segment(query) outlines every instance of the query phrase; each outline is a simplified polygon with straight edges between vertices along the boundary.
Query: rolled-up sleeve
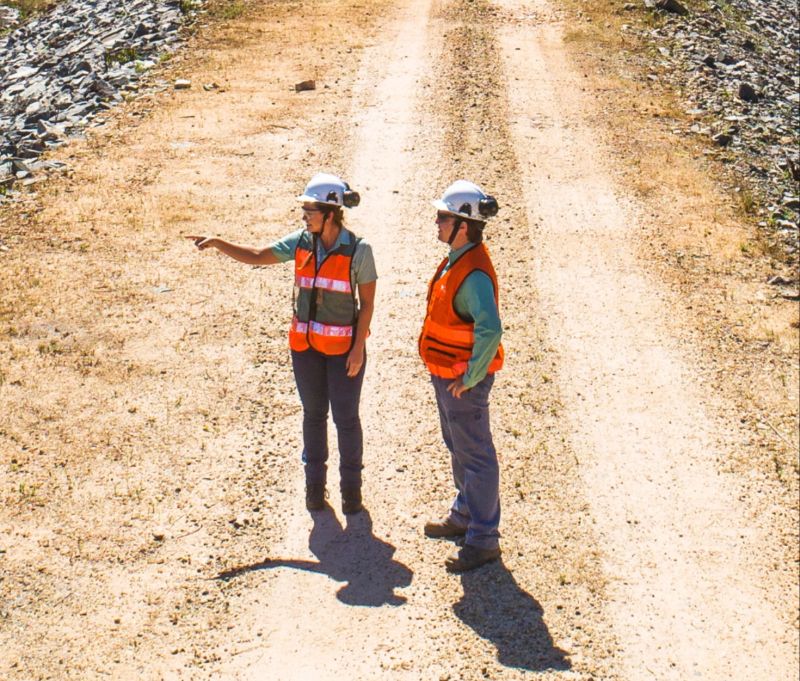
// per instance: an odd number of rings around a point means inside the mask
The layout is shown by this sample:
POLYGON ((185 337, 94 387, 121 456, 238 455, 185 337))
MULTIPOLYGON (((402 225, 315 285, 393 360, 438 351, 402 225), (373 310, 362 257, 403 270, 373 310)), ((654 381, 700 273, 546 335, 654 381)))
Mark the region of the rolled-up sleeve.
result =
POLYGON ((373 252, 371 247, 367 242, 362 239, 358 244, 353 255, 353 268, 355 283, 360 285, 375 282, 378 278, 373 252))
POLYGON ((472 319, 474 323, 474 346, 467 370, 463 377, 463 384, 469 388, 477 384, 486 376, 489 365, 496 353, 501 340, 503 330, 496 303, 492 281, 484 272, 477 271, 471 273, 464 281, 454 300, 456 309, 461 315, 472 319))

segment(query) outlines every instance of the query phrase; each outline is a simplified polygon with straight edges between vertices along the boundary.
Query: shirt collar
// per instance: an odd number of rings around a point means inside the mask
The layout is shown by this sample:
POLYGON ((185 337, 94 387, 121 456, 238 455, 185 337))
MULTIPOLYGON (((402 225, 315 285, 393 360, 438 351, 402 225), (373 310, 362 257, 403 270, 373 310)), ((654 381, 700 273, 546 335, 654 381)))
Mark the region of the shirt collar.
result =
POLYGON ((340 231, 335 242, 330 250, 326 250, 323 245, 321 239, 318 239, 318 247, 321 253, 326 254, 334 251, 343 245, 349 245, 351 241, 350 231, 343 227, 340 231))
POLYGON ((448 255, 448 265, 451 266, 460 256, 473 247, 477 245, 476 243, 469 242, 460 248, 455 250, 451 250, 448 255))

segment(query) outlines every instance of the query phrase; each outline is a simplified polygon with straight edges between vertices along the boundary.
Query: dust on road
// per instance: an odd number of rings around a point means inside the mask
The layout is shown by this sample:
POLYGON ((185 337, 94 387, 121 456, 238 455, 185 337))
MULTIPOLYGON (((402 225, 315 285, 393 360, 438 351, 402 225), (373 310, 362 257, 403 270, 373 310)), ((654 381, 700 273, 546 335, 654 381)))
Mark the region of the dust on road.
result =
POLYGON ((720 476, 718 430, 737 415, 693 378, 693 355, 683 352, 671 313, 675 301, 662 294, 635 250, 639 212, 589 123, 592 103, 575 95, 559 18, 545 2, 412 0, 396 3, 275 3, 198 39, 195 54, 169 68, 224 85, 222 91, 167 94, 131 105, 89 143, 59 152, 81 168, 16 212, 3 213, 4 252, 2 429, 4 562, 0 667, 10 678, 352 678, 515 679, 541 673, 560 678, 737 678, 737 670, 769 666, 771 678, 788 678, 797 661, 794 571, 774 571, 765 560, 788 555, 751 516, 736 475, 720 476), (373 244, 380 276, 363 402, 366 513, 348 520, 333 513, 314 523, 302 507, 298 404, 288 364, 285 334, 291 288, 286 269, 253 270, 220 258, 200 258, 178 237, 185 232, 205 232, 262 245, 292 229, 298 220, 292 198, 317 168, 342 174, 364 197, 349 225, 373 244), (494 389, 492 417, 502 468, 504 562, 458 578, 441 569, 450 545, 423 540, 421 524, 444 510, 451 495, 449 464, 438 431, 432 392, 415 351, 427 280, 441 256, 428 201, 460 175, 478 181, 502 201, 488 241, 500 278, 507 364, 494 389), (314 93, 293 93, 292 84, 312 76, 320 86, 314 93))

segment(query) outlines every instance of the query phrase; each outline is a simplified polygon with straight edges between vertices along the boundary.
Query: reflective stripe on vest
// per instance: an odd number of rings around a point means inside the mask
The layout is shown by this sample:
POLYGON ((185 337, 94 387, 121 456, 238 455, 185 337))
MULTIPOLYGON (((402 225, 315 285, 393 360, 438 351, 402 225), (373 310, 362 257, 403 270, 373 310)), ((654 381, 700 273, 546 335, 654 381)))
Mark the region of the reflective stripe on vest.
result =
POLYGON ((340 247, 325 256, 317 271, 315 245, 306 231, 295 249, 294 317, 289 332, 290 347, 296 351, 305 351, 310 347, 327 355, 339 355, 348 352, 352 344, 357 308, 351 280, 352 257, 358 241, 351 232, 351 243, 340 247))
MULTIPOLYGON (((455 310, 455 297, 464 280, 475 270, 484 272, 492 280, 496 303, 498 303, 498 288, 496 275, 487 250, 482 243, 463 253, 445 273, 441 274, 448 262, 447 258, 441 263, 429 285, 427 311, 419 341, 419 353, 431 374, 444 378, 457 378, 466 372, 474 344, 474 323, 461 318, 455 310)), ((501 343, 488 368, 488 373, 493 373, 502 368, 504 351, 501 343)))

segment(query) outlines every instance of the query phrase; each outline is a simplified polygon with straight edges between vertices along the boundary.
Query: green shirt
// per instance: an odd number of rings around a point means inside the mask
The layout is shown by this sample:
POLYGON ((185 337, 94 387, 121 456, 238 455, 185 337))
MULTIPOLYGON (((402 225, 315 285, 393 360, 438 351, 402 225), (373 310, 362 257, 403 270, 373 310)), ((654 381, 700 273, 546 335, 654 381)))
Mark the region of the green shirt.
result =
MULTIPOLYGON (((351 271, 351 286, 370 283, 377 280, 377 276, 374 258, 371 247, 365 240, 361 239, 357 245, 353 255, 351 271)), ((280 263, 294 259, 295 250, 305 229, 302 228, 287 235, 269 246, 272 253, 280 263)), ((351 244, 351 232, 342 228, 331 251, 342 245, 351 244)), ((316 265, 318 270, 325 255, 329 252, 324 249, 321 239, 317 239, 316 265)))
MULTIPOLYGON (((497 352, 503 331, 495 298, 494 288, 490 278, 485 272, 473 271, 464 281, 454 299, 454 306, 459 315, 474 322, 474 344, 467 370, 462 379, 465 386, 472 388, 486 376, 488 367, 497 352)), ((469 243, 459 249, 450 251, 447 264, 442 273, 446 272, 460 255, 477 244, 469 243)))

